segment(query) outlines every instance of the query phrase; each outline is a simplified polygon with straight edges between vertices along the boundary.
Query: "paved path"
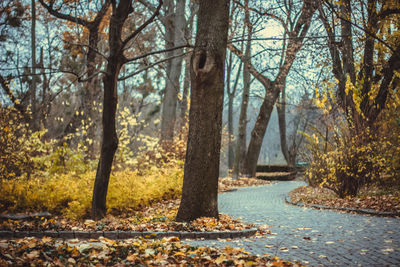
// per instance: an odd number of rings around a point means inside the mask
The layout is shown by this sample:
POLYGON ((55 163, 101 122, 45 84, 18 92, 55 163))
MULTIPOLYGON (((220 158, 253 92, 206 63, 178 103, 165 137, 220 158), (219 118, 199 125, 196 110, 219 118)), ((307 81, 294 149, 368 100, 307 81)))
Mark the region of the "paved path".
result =
POLYGON ((219 195, 219 202, 220 212, 228 214, 233 217, 241 217, 243 221, 254 223, 265 223, 273 226, 269 229, 275 234, 262 239, 241 239, 230 242, 197 241, 191 243, 197 245, 233 246, 242 247, 254 254, 264 255, 265 253, 292 261, 298 260, 308 265, 315 266, 400 266, 400 218, 373 217, 369 216, 334 212, 335 211, 308 209, 285 204, 284 197, 291 190, 305 183, 291 180, 291 182, 281 182, 268 186, 242 188, 235 192, 224 193, 219 195))

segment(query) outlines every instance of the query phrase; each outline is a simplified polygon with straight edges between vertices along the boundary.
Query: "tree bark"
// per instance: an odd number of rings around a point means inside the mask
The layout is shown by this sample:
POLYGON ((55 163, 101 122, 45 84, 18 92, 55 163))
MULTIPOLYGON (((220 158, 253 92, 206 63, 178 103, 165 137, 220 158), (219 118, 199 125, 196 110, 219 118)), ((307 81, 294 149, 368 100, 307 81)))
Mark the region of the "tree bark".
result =
POLYGON ((251 134, 251 137, 246 156, 244 165, 244 169, 243 173, 250 177, 255 177, 257 163, 258 159, 261 149, 263 140, 271 115, 274 105, 279 95, 279 89, 271 88, 264 99, 259 111, 256 122, 251 134))
POLYGON ((190 111, 189 116, 189 131, 181 202, 176 219, 178 221, 191 221, 200 217, 218 217, 218 203, 217 199, 218 191, 219 162, 220 156, 222 121, 222 116, 224 85, 224 70, 229 20, 229 0, 216 1, 212 0, 202 0, 199 4, 199 9, 195 49, 191 61, 191 82, 192 86, 190 111))

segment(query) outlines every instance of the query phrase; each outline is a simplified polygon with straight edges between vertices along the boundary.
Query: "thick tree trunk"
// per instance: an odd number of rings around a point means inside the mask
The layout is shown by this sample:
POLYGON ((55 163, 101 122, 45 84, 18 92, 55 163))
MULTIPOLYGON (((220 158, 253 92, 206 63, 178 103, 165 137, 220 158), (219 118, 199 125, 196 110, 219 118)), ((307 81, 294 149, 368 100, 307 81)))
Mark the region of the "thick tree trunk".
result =
POLYGON ((199 2, 200 7, 198 17, 195 51, 192 56, 191 65, 191 81, 192 85, 191 102, 189 117, 189 131, 181 202, 176 219, 178 221, 190 221, 203 216, 210 217, 218 217, 218 203, 217 199, 218 189, 219 164, 221 140, 222 116, 224 84, 224 69, 229 21, 229 0, 216 1, 212 0, 203 0, 199 2))

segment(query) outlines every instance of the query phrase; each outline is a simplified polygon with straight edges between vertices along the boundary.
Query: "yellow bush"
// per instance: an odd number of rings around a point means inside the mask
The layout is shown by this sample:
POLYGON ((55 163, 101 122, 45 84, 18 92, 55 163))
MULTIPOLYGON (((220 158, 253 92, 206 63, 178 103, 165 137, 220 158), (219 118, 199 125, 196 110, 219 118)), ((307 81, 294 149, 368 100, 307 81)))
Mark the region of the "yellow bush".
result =
MULTIPOLYGON (((6 210, 10 212, 48 211, 54 214, 60 214, 73 219, 77 219, 86 217, 90 215, 91 203, 95 172, 91 171, 80 175, 72 174, 63 174, 46 177, 42 176, 24 180, 19 179, 4 181, 0 181, 0 210, 6 210)), ((183 170, 182 163, 171 164, 162 168, 154 168, 148 171, 143 175, 138 175, 137 171, 119 171, 112 174, 110 180, 107 200, 108 212, 116 214, 123 213, 127 213, 140 207, 162 199, 167 199, 178 198, 181 192, 183 177, 183 170)))

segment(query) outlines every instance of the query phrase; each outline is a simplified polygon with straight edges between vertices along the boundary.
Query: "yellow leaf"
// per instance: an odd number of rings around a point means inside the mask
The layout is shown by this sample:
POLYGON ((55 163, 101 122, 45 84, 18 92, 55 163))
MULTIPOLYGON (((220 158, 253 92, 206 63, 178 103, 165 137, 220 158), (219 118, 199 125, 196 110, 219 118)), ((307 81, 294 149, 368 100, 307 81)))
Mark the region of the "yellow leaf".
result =
POLYGON ((226 260, 226 257, 224 255, 220 255, 215 261, 215 263, 219 265, 220 264, 226 260))
POLYGON ((181 256, 185 256, 185 253, 181 251, 177 252, 173 255, 176 257, 181 256))

